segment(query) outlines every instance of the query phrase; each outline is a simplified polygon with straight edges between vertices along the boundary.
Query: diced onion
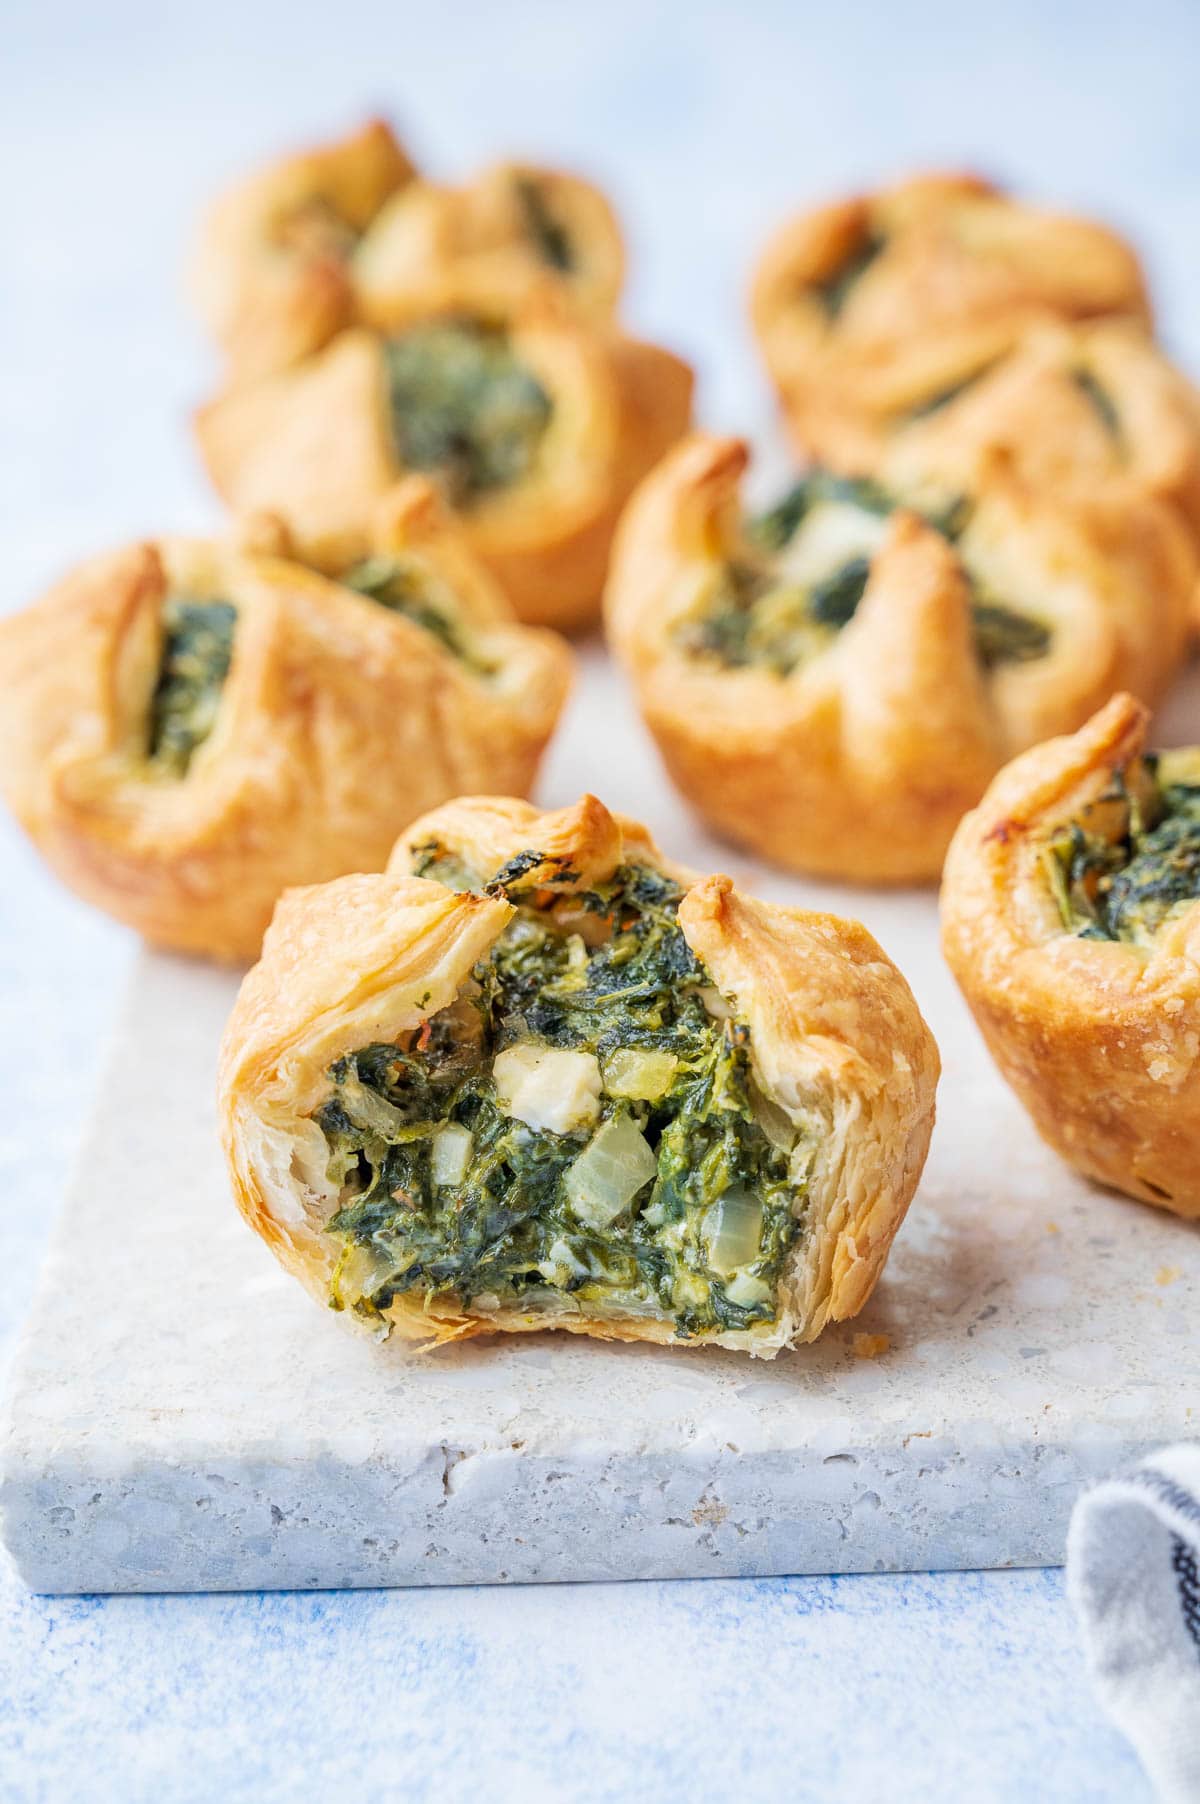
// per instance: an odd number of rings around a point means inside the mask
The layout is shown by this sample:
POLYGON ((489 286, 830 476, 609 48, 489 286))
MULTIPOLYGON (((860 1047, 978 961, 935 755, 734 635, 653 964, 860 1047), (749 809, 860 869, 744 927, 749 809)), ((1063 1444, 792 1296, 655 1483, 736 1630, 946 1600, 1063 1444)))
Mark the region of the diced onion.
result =
POLYGON ((611 1054, 604 1067, 604 1088, 610 1096, 649 1101, 656 1101, 666 1094, 670 1088, 678 1068, 678 1060, 675 1055, 659 1049, 630 1047, 618 1049, 611 1054))
POLYGON ((473 1147, 473 1137, 467 1127, 449 1122, 439 1129, 432 1139, 430 1169, 433 1184, 447 1186, 460 1184, 469 1164, 473 1147))
POLYGON ((386 1140, 403 1131, 407 1124, 403 1115, 373 1088, 352 1077, 348 1077, 337 1088, 335 1095, 344 1112, 355 1125, 386 1140))
POLYGON ((798 1130, 784 1110, 754 1086, 751 1095, 751 1101, 754 1117, 770 1142, 777 1150, 790 1153, 798 1138, 798 1130))
POLYGON ((333 1290, 342 1306, 352 1305, 368 1295, 388 1270, 386 1258, 377 1248, 352 1241, 346 1248, 339 1262, 333 1278, 333 1290))
POLYGON ((509 1115, 534 1129, 566 1134, 592 1125, 598 1119, 601 1084, 599 1067, 593 1053, 553 1047, 525 1040, 497 1054, 492 1069, 500 1107, 509 1115))
POLYGON ((575 1215, 593 1228, 606 1228, 657 1173, 657 1159, 631 1117, 621 1114, 606 1121, 565 1174, 564 1189, 575 1215))
POLYGON ((735 1272, 738 1268, 751 1263, 759 1256, 763 1215, 761 1200, 743 1190, 729 1188, 706 1212, 701 1231, 711 1269, 723 1276, 735 1272))

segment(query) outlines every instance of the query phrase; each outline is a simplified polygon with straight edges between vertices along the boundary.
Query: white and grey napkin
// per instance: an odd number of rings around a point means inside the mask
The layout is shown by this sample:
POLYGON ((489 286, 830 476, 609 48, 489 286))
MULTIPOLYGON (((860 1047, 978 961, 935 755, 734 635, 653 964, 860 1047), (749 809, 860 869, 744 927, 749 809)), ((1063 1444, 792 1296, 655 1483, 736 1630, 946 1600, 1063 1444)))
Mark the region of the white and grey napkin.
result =
POLYGON ((1075 1507, 1068 1540, 1067 1579, 1069 1594, 1080 1621, 1094 1684, 1113 1721, 1132 1742, 1163 1804, 1200 1804, 1200 1445, 1183 1445, 1162 1450, 1126 1474, 1086 1492, 1075 1507))

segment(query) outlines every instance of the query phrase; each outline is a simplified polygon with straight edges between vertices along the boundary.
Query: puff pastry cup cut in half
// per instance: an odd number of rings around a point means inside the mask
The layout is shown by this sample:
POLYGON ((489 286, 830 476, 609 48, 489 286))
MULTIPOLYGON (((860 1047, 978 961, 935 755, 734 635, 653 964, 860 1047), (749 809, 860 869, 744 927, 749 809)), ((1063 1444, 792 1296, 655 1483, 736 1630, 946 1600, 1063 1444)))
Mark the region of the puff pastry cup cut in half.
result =
POLYGON ((503 773, 515 790, 529 787, 569 686, 570 653, 556 636, 517 626, 503 597, 463 548, 428 482, 413 477, 384 499, 376 512, 372 557, 337 584, 278 555, 286 540, 276 522, 256 523, 257 549, 174 538, 136 546, 83 564, 28 611, 0 624, 0 782, 14 812, 59 875, 83 896, 162 945, 232 959, 254 957, 280 891, 356 869, 381 869, 398 831, 427 807, 503 773))
POLYGON ((786 224, 769 245, 755 275, 751 299, 752 322, 785 410, 802 444, 827 457, 836 435, 920 411, 1008 350, 1026 329, 1037 322, 1123 316, 1149 324, 1149 308, 1140 266, 1128 244, 1095 222, 1031 207, 972 175, 922 175, 887 189, 820 208, 786 224))
POLYGON ((1049 734, 1078 725, 1124 681, 1156 695, 1182 656, 1195 565, 1180 523, 1152 503, 1129 498, 1112 508, 1103 492, 1047 501, 999 459, 966 499, 926 515, 903 507, 880 485, 814 469, 768 514, 744 520, 738 494, 748 450, 737 440, 695 435, 675 450, 642 486, 622 521, 606 594, 608 634, 676 784, 718 831, 789 868, 874 883, 936 879, 954 827, 1008 757, 1049 734))
POLYGON ((546 815, 519 801, 478 797, 448 804, 410 827, 383 876, 355 876, 284 897, 225 1033, 219 1077, 221 1128, 235 1195, 246 1218, 312 1293, 366 1328, 428 1343, 487 1333, 561 1329, 608 1339, 721 1345, 769 1356, 855 1314, 868 1298, 922 1171, 933 1120, 938 1052, 903 978, 860 924, 747 899, 724 877, 697 878, 664 860, 643 828, 590 798, 546 815))
POLYGON ((1146 710, 1122 693, 1076 733, 1027 750, 997 777, 977 809, 963 821, 948 855, 942 894, 943 942, 946 956, 997 1064, 1047 1141, 1084 1175, 1185 1217, 1200 1218, 1200 749, 1145 752, 1146 710))
POLYGON ((197 308, 225 353, 233 380, 243 380, 286 367, 317 350, 346 325, 373 316, 446 265, 469 263, 486 279, 512 293, 547 280, 556 283, 571 304, 604 317, 616 308, 625 269, 620 227, 604 195, 588 182, 564 172, 520 163, 496 164, 462 187, 437 186, 422 179, 385 121, 373 120, 339 140, 277 160, 221 195, 205 216, 191 268, 191 287, 197 308))
POLYGON ((612 533, 621 507, 638 480, 688 426, 692 373, 670 353, 580 321, 549 288, 510 303, 489 283, 461 272, 396 305, 386 329, 352 328, 301 365, 258 383, 229 391, 199 413, 196 432, 210 475, 222 497, 240 509, 266 509, 282 515, 306 559, 331 570, 361 555, 374 501, 406 470, 422 470, 439 480, 472 550, 501 582, 521 619, 568 628, 583 625, 597 611, 612 533))

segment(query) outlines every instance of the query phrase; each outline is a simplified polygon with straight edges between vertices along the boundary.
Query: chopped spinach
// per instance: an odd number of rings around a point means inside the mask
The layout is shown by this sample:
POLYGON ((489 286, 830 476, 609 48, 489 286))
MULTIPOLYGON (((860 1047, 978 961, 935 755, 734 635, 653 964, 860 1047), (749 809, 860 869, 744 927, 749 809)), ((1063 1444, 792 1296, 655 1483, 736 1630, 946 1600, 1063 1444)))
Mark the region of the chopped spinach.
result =
MULTIPOLYGON (((821 506, 843 505, 878 520, 902 505, 873 479, 840 477, 820 468, 809 473, 772 509, 745 522, 746 557, 728 561, 703 610, 677 628, 677 640, 690 655, 711 657, 728 667, 761 666, 783 677, 828 646, 855 615, 870 577, 870 555, 850 555, 814 582, 800 584, 774 563, 821 506)), ((986 670, 1007 662, 1030 662, 1047 654, 1053 633, 1045 623, 994 598, 967 567, 977 652, 986 670)), ((929 524, 951 543, 958 541, 972 512, 969 499, 962 496, 940 511, 920 510, 929 524)))
POLYGON ((810 616, 817 624, 839 630, 853 619, 866 587, 870 572, 870 561, 866 556, 851 559, 827 577, 814 584, 809 593, 808 608, 810 616))
POLYGON ((915 421, 926 418, 942 410, 971 389, 995 366, 995 360, 991 360, 930 394, 920 401, 901 410, 901 419, 905 421, 915 421))
POLYGON ((212 733, 223 688, 231 663, 236 614, 233 604, 220 600, 196 601, 169 596, 163 604, 163 637, 158 679, 149 709, 149 757, 172 777, 183 778, 198 747, 212 733))
POLYGON ((972 597, 972 616, 976 651, 985 668, 990 670, 1003 663, 1023 663, 1037 661, 1048 653, 1052 637, 1050 628, 1041 621, 985 596, 979 584, 971 577, 972 597))
POLYGON ((809 284, 806 291, 815 294, 829 319, 834 321, 843 310, 852 291, 868 268, 873 264, 886 247, 886 237, 869 231, 836 268, 818 281, 809 284))
POLYGON ((428 595, 426 582, 418 568, 395 557, 377 554, 355 565, 342 579, 345 585, 394 612, 401 614, 435 638, 445 649, 476 674, 488 675, 496 666, 479 655, 462 625, 447 609, 438 606, 428 595))
POLYGON ((780 551, 792 540, 802 523, 819 503, 845 502, 868 513, 887 516, 893 510, 897 502, 880 484, 870 478, 840 476, 826 469, 814 469, 793 486, 778 504, 746 522, 747 537, 766 551, 780 551))
MULTIPOLYGON (((399 1293, 536 1304, 538 1297, 576 1295, 584 1306, 671 1319, 680 1337, 774 1321, 780 1277, 799 1228, 804 1191, 777 1127, 769 1138, 752 1076, 748 1029, 710 1014, 704 1003, 710 978, 688 946, 676 919, 680 886, 648 866, 628 865, 601 889, 569 892, 542 908, 524 903, 457 1003, 398 1045, 369 1045, 331 1066, 329 1097, 315 1115, 330 1147, 330 1176, 342 1193, 327 1230, 346 1242, 330 1295, 333 1306, 376 1318, 399 1293), (531 1127, 505 1107, 493 1070, 497 1055, 515 1046, 590 1055, 605 1079, 593 1122, 563 1133, 531 1127), (580 1207, 571 1185, 582 1154, 604 1134, 631 1142, 640 1161, 606 1222, 580 1207), (753 1223, 732 1264, 718 1222, 723 1209, 753 1223), (455 1154, 452 1181, 441 1181, 438 1149, 449 1133, 455 1154), (640 1063, 656 1076, 640 1088, 628 1076, 640 1063)), ((506 867, 514 901, 534 867, 516 858, 506 867)), ((416 859, 418 869, 434 875, 441 849, 431 843, 416 859)))
POLYGON ((575 256, 570 237, 563 225, 555 218, 547 203, 543 186, 529 177, 517 177, 515 187, 518 203, 526 230, 543 261, 561 274, 570 274, 575 268, 575 256))
POLYGON ((436 472, 454 505, 467 506, 486 493, 518 483, 531 472, 553 409, 549 396, 532 372, 514 356, 504 330, 470 318, 448 318, 417 325, 388 340, 385 348, 392 424, 399 460, 408 468, 436 472))
POLYGON ((1093 373, 1085 367, 1078 367, 1071 372, 1071 378, 1077 388, 1088 402, 1108 434, 1115 440, 1121 437, 1121 423, 1118 411, 1110 395, 1093 373))
POLYGON ((1047 843, 1047 873, 1064 928, 1080 937, 1148 944, 1167 920, 1183 906, 1200 897, 1200 784, 1160 782, 1156 759, 1142 760, 1136 785, 1129 782, 1124 771, 1115 772, 1110 787, 1076 820, 1058 829, 1047 843))

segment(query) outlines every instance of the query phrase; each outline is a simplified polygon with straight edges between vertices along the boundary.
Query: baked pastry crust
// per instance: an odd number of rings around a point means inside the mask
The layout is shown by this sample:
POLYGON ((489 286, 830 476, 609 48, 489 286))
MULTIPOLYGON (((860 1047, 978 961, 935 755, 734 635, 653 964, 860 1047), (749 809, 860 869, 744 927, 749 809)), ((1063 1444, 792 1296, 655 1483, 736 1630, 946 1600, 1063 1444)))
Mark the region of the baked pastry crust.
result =
POLYGON ((1147 944, 1081 937, 1065 928, 1047 873, 1045 847, 1056 830, 1079 822, 1110 786, 1114 771, 1133 772, 1144 747, 1147 713, 1135 699, 1122 693, 1076 733, 1032 748, 1005 768, 958 830, 947 860, 941 902, 944 953, 1001 1072, 1026 1107, 1042 1137, 1085 1176, 1183 1216, 1200 1218, 1200 905, 1192 903, 1168 918, 1147 944))
POLYGON ((1200 543, 1200 398, 1192 385, 1138 329, 1123 322, 1109 321, 1081 326, 1047 326, 1031 332, 1003 359, 942 408, 896 429, 880 442, 850 438, 834 447, 836 461, 845 466, 878 470, 887 479, 930 500, 962 490, 998 452, 1009 458, 1032 485, 1059 492, 1105 484, 1115 495, 1121 486, 1174 508, 1200 543))
MULTIPOLYGON (((483 797, 452 803, 412 826, 383 876, 357 876, 285 896, 266 937, 262 959, 246 979, 224 1038, 218 1083, 221 1130, 237 1206, 285 1266, 325 1302, 340 1249, 323 1227, 337 1203, 324 1170, 328 1150, 311 1114, 328 1092, 330 1062, 369 1041, 392 1042, 450 1005, 516 911, 504 893, 457 893, 407 873, 415 849, 434 840, 470 859, 481 876, 530 847, 546 852, 542 876, 561 893, 605 879, 628 855, 670 872, 644 828, 612 815, 594 798, 545 816, 519 801, 483 797)), ((779 1319, 746 1331, 709 1332, 692 1338, 769 1356, 857 1313, 870 1294, 921 1174, 933 1121, 938 1052, 903 978, 860 924, 741 897, 727 876, 694 879, 678 910, 683 934, 750 1032, 754 1072, 766 1095, 794 1119, 822 1123, 809 1189, 810 1213, 785 1269, 779 1319)), ((677 1342, 670 1318, 590 1313, 564 1293, 538 1293, 538 1303, 472 1309, 448 1294, 401 1293, 385 1313, 398 1337, 429 1343, 483 1334, 557 1328, 605 1339, 677 1342)))
MULTIPOLYGON (((531 469, 519 480, 477 498, 456 512, 464 540, 503 586, 521 620, 572 630, 592 620, 598 609, 612 532, 631 489, 689 425, 693 373, 670 352, 582 322, 551 286, 510 302, 488 280, 459 269, 396 304, 387 323, 392 334, 433 321, 467 319, 502 328, 520 364, 530 370, 551 402, 551 414, 531 469)), ((196 427, 201 451, 218 493, 240 510, 266 509, 283 516, 305 560, 336 572, 363 554, 370 509, 403 469, 389 416, 385 339, 381 332, 358 328, 345 331, 306 363, 256 384, 227 391, 198 413, 196 427)))
POLYGON ((576 307, 602 321, 614 315, 625 275, 625 252, 619 225, 609 201, 596 186, 568 172, 508 161, 491 165, 468 183, 457 187, 416 180, 394 195, 376 219, 355 255, 353 274, 362 319, 387 324, 409 291, 426 286, 431 271, 460 267, 502 293, 517 297, 530 287, 543 287, 548 278, 557 282, 576 307))
POLYGON ((422 290, 439 274, 457 266, 510 297, 548 282, 557 285, 568 303, 604 321, 616 309, 624 276, 624 246, 615 213, 599 188, 568 172, 520 163, 496 163, 459 188, 423 181, 386 121, 374 119, 339 140, 277 159, 220 195, 205 216, 189 273, 194 304, 225 354, 231 383, 250 380, 304 360, 349 325, 388 317, 412 289, 422 290))
POLYGON ((193 302, 225 355, 232 380, 244 380, 286 367, 310 354, 358 316, 353 250, 387 201, 415 179, 415 168, 385 120, 373 119, 343 138, 275 161, 221 195, 206 214, 189 274, 193 302))
POLYGON ((753 280, 750 311, 761 349, 799 443, 827 460, 845 435, 884 428, 890 420, 922 408, 1008 351, 1027 329, 1042 321, 1124 316, 1148 325, 1149 305, 1138 259, 1122 239, 1093 221, 1046 211, 1016 200, 974 175, 931 174, 815 210, 787 223, 769 243, 753 280))
POLYGON ((741 522, 738 487, 749 456, 743 442, 697 433, 676 449, 642 486, 621 524, 606 593, 606 619, 611 645, 633 679, 638 701, 676 785, 721 833, 788 868, 868 882, 909 882, 936 879, 954 827, 1008 757, 1049 734, 1079 725, 1124 681, 1155 697, 1176 668, 1183 652, 1195 563, 1180 523, 1155 504, 1125 497, 1114 507, 1103 488, 1047 501, 1015 471, 995 459, 973 491, 969 521, 953 542, 915 513, 898 509, 871 558, 869 580, 850 622, 786 675, 757 663, 738 668, 696 651, 685 636, 731 569, 753 559, 741 522), (968 575, 986 583, 1049 627, 1043 654, 987 668, 976 649, 968 575))
POLYGON ((529 787, 570 685, 570 653, 556 636, 519 627, 495 584, 470 558, 428 482, 414 477, 387 494, 376 511, 372 545, 381 556, 400 556, 428 581, 492 673, 484 676, 413 620, 285 559, 286 535, 278 522, 256 522, 244 546, 169 538, 89 560, 27 611, 0 624, 0 770, 8 803, 59 876, 80 894, 159 944, 227 959, 253 958, 280 891, 356 869, 382 867, 398 829, 429 805, 502 774, 514 789, 529 787), (164 647, 163 603, 168 596, 229 602, 236 610, 232 655, 212 727, 179 776, 151 756, 149 723, 164 647))

